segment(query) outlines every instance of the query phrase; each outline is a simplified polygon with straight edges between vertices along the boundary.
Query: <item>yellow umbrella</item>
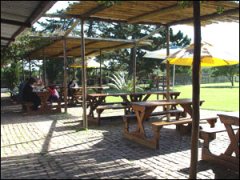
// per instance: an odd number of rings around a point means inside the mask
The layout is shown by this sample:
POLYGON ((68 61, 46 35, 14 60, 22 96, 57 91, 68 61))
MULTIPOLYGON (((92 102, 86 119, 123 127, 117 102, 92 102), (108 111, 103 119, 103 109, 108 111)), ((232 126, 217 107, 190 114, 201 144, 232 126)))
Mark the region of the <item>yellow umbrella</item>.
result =
MULTIPOLYGON (((86 67, 89 68, 100 68, 100 64, 93 59, 90 59, 84 62, 86 62, 86 67)), ((69 67, 74 68, 82 68, 82 63, 79 58, 78 60, 77 58, 76 62, 73 63, 69 65, 69 67)))
MULTIPOLYGON (((239 63, 239 59, 238 57, 234 57, 231 53, 224 51, 215 47, 209 43, 205 42, 204 41, 201 45, 201 62, 200 66, 203 67, 219 66, 234 65, 239 63)), ((172 64, 186 66, 192 66, 193 60, 194 43, 185 48, 180 50, 174 53, 167 57, 167 59, 171 65, 172 64)))

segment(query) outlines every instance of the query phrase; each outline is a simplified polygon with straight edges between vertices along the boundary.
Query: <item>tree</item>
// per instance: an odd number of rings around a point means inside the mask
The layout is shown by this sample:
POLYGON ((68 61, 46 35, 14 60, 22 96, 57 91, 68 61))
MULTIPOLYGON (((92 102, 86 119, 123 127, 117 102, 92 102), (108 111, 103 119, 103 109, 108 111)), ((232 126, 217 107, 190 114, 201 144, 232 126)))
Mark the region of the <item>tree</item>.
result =
POLYGON ((232 88, 234 85, 234 76, 238 75, 239 77, 239 64, 235 65, 227 66, 216 67, 212 68, 212 71, 211 76, 215 77, 218 76, 223 76, 227 77, 227 79, 231 82, 232 88))
POLYGON ((1 75, 2 77, 0 78, 6 80, 6 86, 11 90, 12 90, 17 87, 18 83, 19 85, 20 71, 20 63, 18 62, 12 62, 11 65, 4 68, 2 69, 1 67, 1 75))

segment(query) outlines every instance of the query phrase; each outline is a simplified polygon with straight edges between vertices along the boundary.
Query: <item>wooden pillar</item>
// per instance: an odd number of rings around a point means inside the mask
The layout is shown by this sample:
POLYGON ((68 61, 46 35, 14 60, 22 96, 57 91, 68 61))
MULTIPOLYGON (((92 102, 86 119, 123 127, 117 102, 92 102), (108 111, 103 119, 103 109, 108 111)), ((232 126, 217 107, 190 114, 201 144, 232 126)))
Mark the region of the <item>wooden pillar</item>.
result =
POLYGON ((63 46, 64 62, 64 82, 63 86, 64 90, 64 112, 67 113, 67 95, 68 97, 67 93, 68 95, 67 82, 67 68, 66 70, 67 66, 67 62, 66 47, 66 40, 64 37, 63 42, 63 46))
POLYGON ((189 177, 191 179, 196 179, 197 173, 198 152, 198 148, 199 130, 199 120, 200 114, 199 110, 200 110, 199 106, 200 100, 200 73, 199 75, 200 70, 200 66, 201 46, 201 31, 200 10, 200 1, 194 1, 193 3, 193 7, 194 27, 194 54, 193 58, 192 79, 192 96, 193 106, 192 104, 193 109, 192 116, 193 120, 192 125, 191 148, 191 159, 189 177))
POLYGON ((135 94, 136 90, 136 44, 135 42, 133 49, 133 56, 132 54, 133 60, 133 91, 135 94))
MULTIPOLYGON (((170 88, 170 65, 168 60, 166 63, 166 80, 167 94, 166 96, 167 100, 170 100, 170 92, 169 94, 170 88)), ((169 53, 169 45, 170 37, 169 26, 166 26, 166 42, 167 48, 166 46, 167 53, 166 51, 168 57, 169 53)), ((167 121, 171 120, 170 119, 170 114, 167 114, 167 121)), ((167 110, 171 109, 169 108, 171 107, 167 106, 167 110)))
POLYGON ((82 65, 82 96, 83 100, 82 104, 83 110, 83 126, 86 130, 88 127, 87 114, 86 109, 87 111, 87 103, 86 105, 87 96, 86 83, 87 85, 86 72, 85 53, 85 47, 84 30, 84 19, 81 19, 81 49, 82 65))
POLYGON ((102 85, 102 52, 100 48, 100 81, 99 84, 101 88, 102 85))
POLYGON ((31 70, 32 68, 31 67, 31 63, 30 58, 28 58, 29 66, 29 76, 30 78, 32 74, 31 70))
POLYGON ((47 86, 46 73, 46 61, 44 49, 43 50, 43 78, 44 86, 46 87, 47 86))
POLYGON ((24 59, 22 59, 22 73, 23 81, 25 81, 25 77, 24 66, 24 59))

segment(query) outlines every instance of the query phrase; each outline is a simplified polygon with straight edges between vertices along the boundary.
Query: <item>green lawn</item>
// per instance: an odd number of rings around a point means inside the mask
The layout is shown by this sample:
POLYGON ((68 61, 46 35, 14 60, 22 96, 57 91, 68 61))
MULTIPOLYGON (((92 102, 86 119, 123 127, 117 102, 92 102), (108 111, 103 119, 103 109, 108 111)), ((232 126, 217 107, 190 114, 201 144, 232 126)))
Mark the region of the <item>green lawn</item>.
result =
MULTIPOLYGON (((205 100, 206 101, 202 104, 201 109, 215 110, 224 111, 239 111, 239 83, 235 83, 235 86, 232 88, 229 83, 216 83, 212 84, 203 84, 201 85, 200 94, 200 98, 201 100, 205 100)), ((173 91, 177 91, 181 92, 179 98, 192 98, 192 85, 186 85, 184 86, 175 86, 173 91)), ((121 97, 107 97, 107 102, 121 101, 121 97)), ((150 100, 155 100, 157 99, 156 95, 152 95, 149 99, 150 100)))

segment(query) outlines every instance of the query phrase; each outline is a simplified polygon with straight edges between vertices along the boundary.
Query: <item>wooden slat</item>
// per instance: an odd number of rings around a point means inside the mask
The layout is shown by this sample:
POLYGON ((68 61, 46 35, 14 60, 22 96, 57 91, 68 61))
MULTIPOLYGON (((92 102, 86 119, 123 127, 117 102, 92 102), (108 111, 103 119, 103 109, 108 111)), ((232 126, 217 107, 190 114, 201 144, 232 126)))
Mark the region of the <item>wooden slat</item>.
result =
POLYGON ((1 23, 13 25, 27 27, 31 27, 31 25, 32 24, 23 22, 12 20, 6 19, 2 19, 1 17, 1 23))

